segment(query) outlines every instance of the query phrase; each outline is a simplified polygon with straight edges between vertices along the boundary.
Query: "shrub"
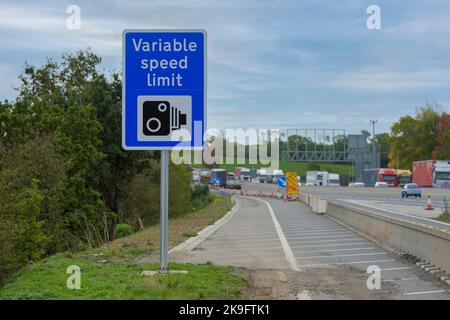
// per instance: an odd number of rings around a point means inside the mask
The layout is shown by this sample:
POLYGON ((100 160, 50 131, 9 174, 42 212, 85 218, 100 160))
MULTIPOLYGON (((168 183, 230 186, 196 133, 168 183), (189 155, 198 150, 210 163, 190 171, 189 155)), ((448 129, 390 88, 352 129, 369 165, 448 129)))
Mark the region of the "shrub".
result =
POLYGON ((192 202, 193 210, 197 210, 207 206, 207 205, 211 203, 212 199, 209 189, 207 185, 199 184, 192 186, 191 193, 191 198, 192 202))
POLYGON ((134 233, 134 227, 128 224, 117 224, 115 228, 115 237, 117 238, 121 238, 130 235, 134 233))
POLYGON ((191 197, 193 199, 209 195, 209 189, 207 185, 203 184, 197 184, 192 187, 191 197))

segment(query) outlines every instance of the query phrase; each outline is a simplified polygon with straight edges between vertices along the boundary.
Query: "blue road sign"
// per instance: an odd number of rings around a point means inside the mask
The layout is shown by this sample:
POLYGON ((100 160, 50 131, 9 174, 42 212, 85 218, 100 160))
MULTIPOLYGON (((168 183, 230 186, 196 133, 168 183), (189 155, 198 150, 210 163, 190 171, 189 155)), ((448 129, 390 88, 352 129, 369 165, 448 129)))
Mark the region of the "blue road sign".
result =
POLYGON ((284 176, 282 176, 277 179, 277 183, 280 188, 286 188, 286 177, 284 176))
POLYGON ((221 179, 218 177, 214 177, 213 182, 214 185, 220 185, 221 183, 221 179))
POLYGON ((123 148, 129 150, 148 150, 197 149, 202 148, 204 141, 203 136, 206 126, 206 32, 202 30, 124 30, 123 35, 123 57, 122 140, 123 148))

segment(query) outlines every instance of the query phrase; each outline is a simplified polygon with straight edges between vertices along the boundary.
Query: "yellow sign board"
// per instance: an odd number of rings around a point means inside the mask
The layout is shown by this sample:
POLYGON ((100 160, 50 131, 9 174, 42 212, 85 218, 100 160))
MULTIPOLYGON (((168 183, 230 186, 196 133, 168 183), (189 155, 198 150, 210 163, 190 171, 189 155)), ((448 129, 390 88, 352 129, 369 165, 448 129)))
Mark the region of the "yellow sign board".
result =
POLYGON ((297 173, 295 172, 286 172, 286 187, 287 195, 298 195, 299 193, 299 188, 297 178, 297 173))

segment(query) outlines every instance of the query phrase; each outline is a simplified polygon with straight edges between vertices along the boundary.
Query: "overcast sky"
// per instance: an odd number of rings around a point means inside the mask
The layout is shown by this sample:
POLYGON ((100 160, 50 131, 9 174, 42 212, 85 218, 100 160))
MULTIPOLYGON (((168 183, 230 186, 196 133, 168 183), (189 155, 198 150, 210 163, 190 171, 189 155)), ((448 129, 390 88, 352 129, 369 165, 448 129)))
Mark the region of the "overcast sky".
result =
POLYGON ((120 70, 122 29, 133 28, 202 28, 208 32, 208 128, 344 128, 349 133, 356 133, 363 129, 372 129, 368 119, 378 119, 377 132, 388 131, 393 122, 403 115, 412 113, 427 102, 438 103, 447 111, 450 105, 450 1, 391 0, 387 1, 342 0, 338 1, 260 0, 217 0, 69 1, 0 1, 0 98, 14 99, 15 91, 11 88, 17 84, 17 76, 26 62, 41 65, 47 57, 59 57, 62 53, 90 47, 103 58, 102 68, 106 71, 120 70), (67 7, 73 3, 81 8, 81 30, 70 30, 66 27, 67 7), (371 3, 381 7, 381 30, 368 30, 366 9, 371 3))

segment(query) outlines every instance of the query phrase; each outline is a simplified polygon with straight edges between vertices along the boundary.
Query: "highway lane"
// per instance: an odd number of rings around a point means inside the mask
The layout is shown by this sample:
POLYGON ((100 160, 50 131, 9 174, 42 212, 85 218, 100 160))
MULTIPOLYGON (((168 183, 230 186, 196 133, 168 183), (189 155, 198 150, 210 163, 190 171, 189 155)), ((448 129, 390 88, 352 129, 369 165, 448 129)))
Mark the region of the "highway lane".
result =
POLYGON ((367 267, 372 266, 378 266, 381 271, 382 283, 393 283, 398 291, 392 298, 397 299, 408 299, 412 297, 422 299, 449 299, 448 288, 435 281, 431 281, 428 275, 411 263, 404 261, 398 256, 387 252, 366 239, 325 216, 313 214, 305 205, 297 202, 288 202, 272 199, 266 199, 273 209, 289 244, 293 251, 298 263, 298 267, 307 273, 314 273, 316 268, 337 268, 346 267, 351 272, 359 274, 365 282, 367 278, 367 267))
POLYGON ((283 285, 279 284, 276 279, 263 279, 267 286, 278 292, 284 285, 290 287, 283 291, 294 293, 300 298, 321 299, 450 299, 449 288, 411 263, 389 252, 325 216, 313 214, 308 206, 298 202, 285 202, 281 200, 238 196, 239 209, 233 217, 192 251, 188 261, 195 262, 210 261, 216 264, 248 268, 263 274, 269 271, 279 274, 283 285), (370 265, 379 267, 381 274, 381 289, 370 290, 367 286, 368 273, 367 269, 370 265))
MULTIPOLYGON (((315 195, 332 202, 366 210, 374 213, 397 217, 403 219, 448 230, 450 230, 450 224, 438 221, 434 219, 440 215, 444 206, 444 196, 450 201, 450 189, 445 189, 423 188, 423 198, 413 198, 401 199, 399 188, 380 189, 370 188, 327 187, 306 187, 302 186, 299 191, 308 194, 315 195), (427 204, 426 196, 432 195, 432 203, 435 208, 435 211, 430 211, 424 210, 427 204)), ((243 183, 243 191, 272 192, 279 189, 276 184, 255 183, 243 183)))

